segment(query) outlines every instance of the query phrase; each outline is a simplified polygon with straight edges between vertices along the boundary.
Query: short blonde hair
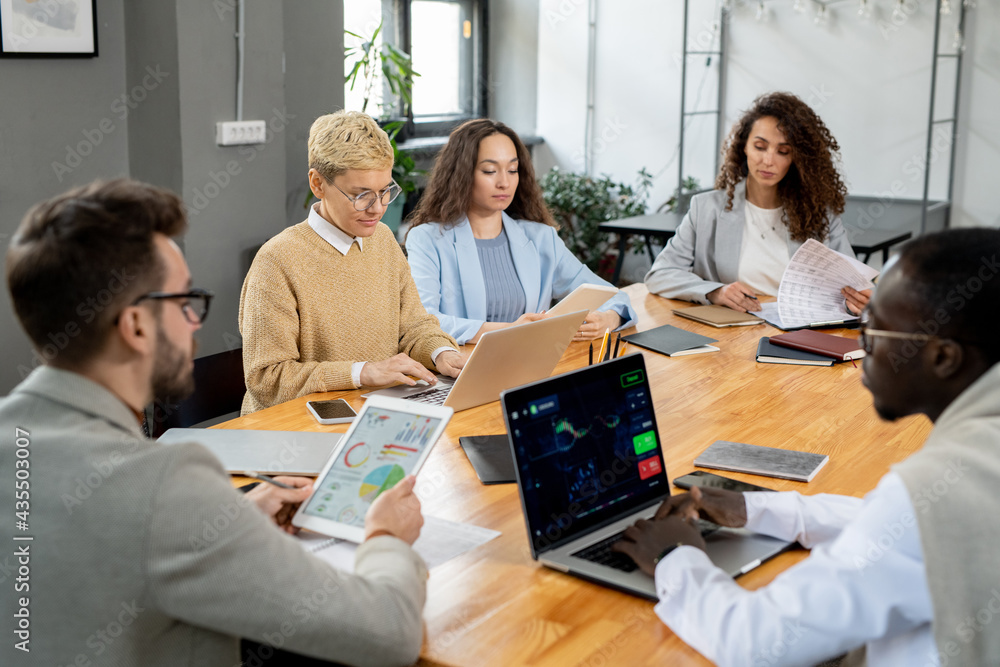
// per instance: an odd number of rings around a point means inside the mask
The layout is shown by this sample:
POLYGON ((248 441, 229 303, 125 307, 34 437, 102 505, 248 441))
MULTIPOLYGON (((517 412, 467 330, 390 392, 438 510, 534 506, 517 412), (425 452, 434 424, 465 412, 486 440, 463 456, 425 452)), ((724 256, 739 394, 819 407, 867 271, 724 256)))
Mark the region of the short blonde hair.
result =
POLYGON ((329 183, 336 176, 348 170, 380 170, 391 169, 394 161, 392 145, 386 132, 368 115, 361 112, 343 110, 318 117, 311 126, 308 142, 309 169, 316 169, 329 183))

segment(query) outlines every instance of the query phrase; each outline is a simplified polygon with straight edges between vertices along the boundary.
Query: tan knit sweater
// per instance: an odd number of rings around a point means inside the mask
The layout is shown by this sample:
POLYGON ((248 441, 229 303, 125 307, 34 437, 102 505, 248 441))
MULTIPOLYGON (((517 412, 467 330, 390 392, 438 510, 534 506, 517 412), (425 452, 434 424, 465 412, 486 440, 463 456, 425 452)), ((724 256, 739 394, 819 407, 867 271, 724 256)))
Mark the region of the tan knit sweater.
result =
POLYGON ((431 352, 442 346, 457 347, 456 341, 441 330, 435 316, 428 314, 422 305, 405 258, 390 229, 380 223, 373 235, 365 240, 363 253, 354 243, 345 257, 315 232, 306 221, 285 230, 266 243, 257 254, 242 288, 238 324, 243 338, 243 361, 247 392, 241 409, 244 415, 309 393, 356 388, 351 379, 351 364, 360 361, 380 361, 402 352, 433 370, 431 352))

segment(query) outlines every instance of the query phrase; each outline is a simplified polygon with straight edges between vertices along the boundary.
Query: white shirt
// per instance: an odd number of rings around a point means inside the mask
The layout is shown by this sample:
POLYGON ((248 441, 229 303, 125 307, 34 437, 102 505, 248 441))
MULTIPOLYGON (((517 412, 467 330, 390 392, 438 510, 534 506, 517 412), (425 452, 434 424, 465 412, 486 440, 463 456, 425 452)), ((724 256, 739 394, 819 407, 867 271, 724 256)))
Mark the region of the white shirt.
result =
POLYGON ((864 500, 836 495, 801 496, 797 493, 746 493, 748 529, 783 539, 796 540, 812 551, 810 556, 756 591, 745 590, 694 547, 680 547, 666 557, 656 567, 656 589, 660 600, 654 611, 683 640, 718 665, 812 665, 866 644, 868 665, 938 666, 940 661, 931 627, 933 612, 916 518, 908 493, 899 475, 890 471, 864 500))
POLYGON ((782 220, 783 208, 771 209, 763 209, 746 200, 745 211, 745 224, 737 273, 739 281, 761 294, 776 296, 782 275, 790 260, 788 245, 788 228, 782 220))
MULTIPOLYGON (((363 252, 363 237, 353 237, 321 216, 318 209, 320 204, 318 202, 309 208, 308 223, 313 230, 345 257, 353 244, 357 243, 359 250, 363 252)), ((351 372, 351 378, 354 385, 361 387, 361 373, 366 361, 352 363, 351 372)), ((432 362, 436 363, 437 356, 444 351, 458 351, 449 346, 443 346, 434 350, 431 355, 432 362)))

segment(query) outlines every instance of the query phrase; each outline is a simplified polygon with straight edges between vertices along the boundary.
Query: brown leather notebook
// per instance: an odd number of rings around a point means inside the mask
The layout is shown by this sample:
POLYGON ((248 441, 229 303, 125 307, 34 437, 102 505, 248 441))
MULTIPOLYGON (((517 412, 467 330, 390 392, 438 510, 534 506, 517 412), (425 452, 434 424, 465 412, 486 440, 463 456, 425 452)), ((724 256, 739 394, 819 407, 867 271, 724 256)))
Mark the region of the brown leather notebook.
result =
POLYGON ((715 305, 705 305, 671 310, 674 314, 718 328, 736 326, 763 324, 764 320, 752 314, 739 312, 723 306, 715 305))
POLYGON ((812 330, 801 330, 770 337, 770 342, 773 344, 826 356, 841 361, 864 358, 865 354, 857 339, 848 338, 827 334, 812 330))

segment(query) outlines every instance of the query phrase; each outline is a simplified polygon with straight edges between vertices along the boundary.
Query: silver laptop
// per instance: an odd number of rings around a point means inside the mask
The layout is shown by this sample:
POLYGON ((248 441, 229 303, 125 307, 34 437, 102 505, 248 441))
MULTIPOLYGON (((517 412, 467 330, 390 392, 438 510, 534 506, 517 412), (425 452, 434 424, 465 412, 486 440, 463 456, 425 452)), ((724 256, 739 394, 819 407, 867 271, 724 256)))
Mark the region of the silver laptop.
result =
POLYGON ((319 475, 343 434, 311 432, 256 430, 183 428, 171 428, 156 441, 163 444, 173 444, 185 442, 196 442, 206 447, 221 461, 224 468, 231 473, 254 471, 263 473, 282 474, 319 475))
POLYGON ((549 377, 585 318, 588 311, 580 311, 485 333, 478 342, 458 378, 454 379, 440 374, 436 385, 419 384, 415 387, 400 385, 367 393, 362 396, 387 396, 447 406, 459 411, 496 401, 502 390, 549 377))
MULTIPOLYGON (((609 550, 625 529, 640 518, 650 518, 670 493, 643 354, 636 353, 501 393, 501 399, 533 558, 552 568, 648 598, 657 599, 653 579, 641 571, 629 557, 609 550)), ((792 543, 742 530, 723 528, 702 522, 710 559, 732 576, 741 575, 787 548, 792 543)))

